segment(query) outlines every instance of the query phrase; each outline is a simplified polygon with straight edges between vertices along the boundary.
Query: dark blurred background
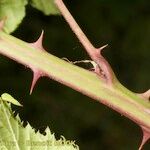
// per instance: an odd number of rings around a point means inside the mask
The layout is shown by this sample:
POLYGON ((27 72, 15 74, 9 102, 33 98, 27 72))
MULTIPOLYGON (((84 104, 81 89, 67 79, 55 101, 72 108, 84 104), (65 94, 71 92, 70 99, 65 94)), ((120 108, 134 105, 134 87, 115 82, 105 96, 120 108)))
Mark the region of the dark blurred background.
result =
MULTIPOLYGON (((34 90, 32 95, 29 95, 29 90, 32 78, 32 74, 29 69, 3 56, 0 56, 0 67, 1 71, 0 76, 0 93, 7 92, 17 98, 25 106, 19 109, 15 107, 20 114, 22 120, 28 121, 33 127, 42 131, 47 127, 48 125, 53 133, 54 131, 57 138, 63 135, 68 139, 73 140, 79 145, 81 150, 137 150, 142 137, 142 133, 139 127, 128 119, 115 112, 103 105, 73 90, 47 78, 41 78, 38 82, 34 90)), ((143 92, 150 88, 150 5, 150 0, 82 0, 68 1, 65 2, 75 18, 95 46, 99 47, 109 43, 103 54, 108 60, 121 83, 134 92, 143 92)), ((75 61, 73 60, 89 59, 85 51, 65 21, 62 16, 46 16, 39 11, 27 5, 27 14, 21 25, 19 27, 13 34, 15 36, 27 42, 32 42, 36 40, 40 34, 43 28, 45 32, 43 44, 48 52, 59 57, 66 57, 70 60, 75 61)), ((146 150, 150 150, 150 144, 147 143, 144 148, 146 150)))

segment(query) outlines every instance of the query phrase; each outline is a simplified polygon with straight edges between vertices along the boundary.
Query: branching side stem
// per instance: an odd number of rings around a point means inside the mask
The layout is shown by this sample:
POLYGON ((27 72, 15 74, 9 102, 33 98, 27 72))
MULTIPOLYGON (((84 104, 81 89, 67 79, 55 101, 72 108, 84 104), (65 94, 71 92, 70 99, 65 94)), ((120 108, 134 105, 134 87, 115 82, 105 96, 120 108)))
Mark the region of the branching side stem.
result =
POLYGON ((111 67, 104 57, 101 54, 101 50, 106 46, 99 48, 95 48, 91 43, 79 26, 67 8, 64 3, 63 0, 54 0, 56 5, 71 28, 76 35, 79 40, 87 52, 88 54, 91 58, 97 65, 95 69, 95 72, 103 79, 108 83, 112 85, 114 79, 116 79, 112 69, 111 68, 111 67))

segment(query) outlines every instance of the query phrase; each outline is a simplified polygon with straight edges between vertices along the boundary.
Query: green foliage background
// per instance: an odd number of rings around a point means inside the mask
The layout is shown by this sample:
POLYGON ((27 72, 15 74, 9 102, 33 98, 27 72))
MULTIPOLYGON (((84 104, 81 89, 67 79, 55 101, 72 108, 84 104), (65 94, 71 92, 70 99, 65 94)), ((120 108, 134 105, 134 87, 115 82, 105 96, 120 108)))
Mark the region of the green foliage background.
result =
MULTIPOLYGON (((25 106, 22 108, 18 108, 17 112, 21 113, 21 119, 29 121, 32 126, 43 131, 48 124, 51 130, 56 133, 56 136, 64 135, 66 139, 75 140, 82 150, 101 150, 105 149, 110 150, 133 150, 138 148, 142 135, 139 127, 129 120, 99 103, 73 90, 47 78, 42 78, 37 84, 31 96, 29 94, 29 88, 31 83, 32 75, 29 69, 0 55, 0 67, 1 71, 0 76, 0 93, 8 92, 21 102, 25 106)), ((67 0, 65 2, 78 22, 95 46, 98 47, 108 43, 109 47, 103 52, 104 56, 108 59, 114 70, 119 80, 128 88, 135 92, 143 92, 150 88, 150 60, 149 62, 150 54, 150 0, 128 0, 124 1, 114 0, 82 0, 71 1, 67 0)), ((28 42, 32 42, 36 40, 40 34, 42 29, 44 29, 45 33, 43 45, 47 51, 59 57, 66 57, 70 60, 75 60, 88 59, 88 56, 62 17, 58 16, 46 16, 37 10, 27 6, 27 15, 22 23, 13 35, 28 42)), ((150 145, 146 144, 145 149, 149 149, 150 145)))

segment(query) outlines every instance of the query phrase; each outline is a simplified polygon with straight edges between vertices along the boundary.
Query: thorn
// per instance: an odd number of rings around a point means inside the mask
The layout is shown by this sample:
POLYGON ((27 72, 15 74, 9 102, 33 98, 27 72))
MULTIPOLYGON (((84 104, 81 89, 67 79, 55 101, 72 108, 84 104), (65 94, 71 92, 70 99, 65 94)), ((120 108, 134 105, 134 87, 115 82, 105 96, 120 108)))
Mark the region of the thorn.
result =
POLYGON ((31 95, 34 88, 37 82, 40 77, 41 77, 45 75, 40 71, 36 69, 33 69, 33 77, 31 86, 30 91, 30 95, 31 95))
MULTIPOLYGON (((30 90, 30 95, 31 95, 36 83, 40 77, 45 76, 46 76, 44 73, 36 68, 35 68, 32 66, 30 66, 30 67, 33 72, 33 78, 30 90)), ((42 30, 40 37, 37 39, 38 40, 32 43, 29 43, 31 46, 40 50, 45 51, 45 49, 44 49, 42 44, 43 40, 44 30, 42 30)))
POLYGON ((139 150, 143 150, 142 149, 144 145, 150 138, 150 132, 146 130, 146 129, 142 127, 143 137, 141 144, 139 148, 139 150))
POLYGON ((150 88, 149 90, 143 93, 138 94, 139 96, 148 100, 150 100, 150 88))
POLYGON ((150 89, 142 94, 143 96, 144 97, 148 99, 149 101, 150 97, 150 89))
POLYGON ((46 51, 45 50, 43 47, 43 43, 42 45, 43 41, 44 30, 43 29, 39 38, 38 38, 36 42, 31 43, 29 44, 35 48, 39 48, 38 49, 46 51))
POLYGON ((101 55, 101 51, 109 45, 107 44, 103 46, 99 48, 98 47, 98 51, 101 55))

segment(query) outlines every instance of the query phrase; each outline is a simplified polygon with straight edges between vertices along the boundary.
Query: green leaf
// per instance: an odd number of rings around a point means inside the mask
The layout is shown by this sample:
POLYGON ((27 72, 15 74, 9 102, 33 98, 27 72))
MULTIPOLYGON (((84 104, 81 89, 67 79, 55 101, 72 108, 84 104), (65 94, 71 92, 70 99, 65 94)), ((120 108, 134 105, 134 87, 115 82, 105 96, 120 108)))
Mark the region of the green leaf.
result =
POLYGON ((59 10, 57 8, 54 3, 54 0, 31 0, 31 5, 37 9, 41 11, 46 15, 51 15, 49 14, 56 15, 60 14, 59 10))
POLYGON ((79 150, 78 146, 75 145, 74 142, 68 141, 65 139, 63 137, 58 140, 56 140, 55 135, 51 133, 49 128, 46 128, 45 133, 45 135, 41 134, 39 131, 37 132, 31 127, 29 123, 24 127, 23 128, 23 124, 20 119, 18 115, 15 118, 14 115, 11 109, 10 104, 1 100, 0 107, 0 149, 11 150, 26 150, 30 149, 35 150, 79 150))
POLYGON ((1 95, 1 99, 4 101, 6 101, 18 106, 22 106, 20 103, 9 94, 8 93, 4 93, 1 95))
POLYGON ((25 5, 27 4, 27 0, 0 0, 0 20, 5 19, 6 19, 5 22, 4 28, 3 28, 6 33, 10 33, 14 31, 18 26, 21 22, 25 15, 25 5))

